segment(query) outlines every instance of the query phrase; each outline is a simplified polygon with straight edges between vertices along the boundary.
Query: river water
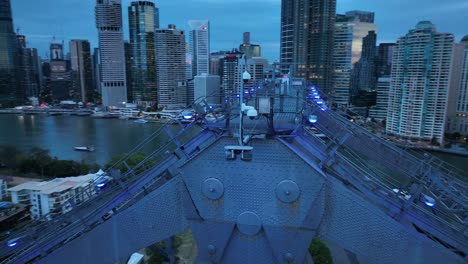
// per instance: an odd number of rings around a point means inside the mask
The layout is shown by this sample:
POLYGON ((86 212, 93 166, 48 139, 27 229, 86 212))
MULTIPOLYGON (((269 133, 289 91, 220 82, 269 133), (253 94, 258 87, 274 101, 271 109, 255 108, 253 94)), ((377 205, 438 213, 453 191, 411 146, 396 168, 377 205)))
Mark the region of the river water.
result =
POLYGON ((127 120, 94 118, 92 117, 70 116, 26 115, 4 114, 0 116, 0 145, 12 145, 24 151, 28 151, 31 147, 35 146, 50 150, 51 156, 55 156, 60 159, 83 160, 89 163, 96 163, 102 166, 109 161, 113 156, 130 151, 136 145, 160 128, 161 124, 153 123, 140 124, 127 120), (75 151, 73 147, 80 146, 89 146, 94 144, 95 152, 83 152, 75 151))
MULTIPOLYGON (((22 150, 26 151, 35 146, 50 150, 50 154, 61 159, 83 160, 90 163, 96 163, 102 165, 106 163, 114 156, 130 151, 135 146, 148 137, 155 131, 159 129, 161 125, 156 123, 139 124, 128 120, 94 118, 92 117, 68 116, 28 115, 4 114, 0 116, 0 145, 12 145, 22 150), (72 149, 77 146, 88 146, 95 145, 95 152, 79 152, 72 149)), ((434 153, 433 154, 464 171, 468 171, 468 157, 465 157, 442 153, 434 153)))

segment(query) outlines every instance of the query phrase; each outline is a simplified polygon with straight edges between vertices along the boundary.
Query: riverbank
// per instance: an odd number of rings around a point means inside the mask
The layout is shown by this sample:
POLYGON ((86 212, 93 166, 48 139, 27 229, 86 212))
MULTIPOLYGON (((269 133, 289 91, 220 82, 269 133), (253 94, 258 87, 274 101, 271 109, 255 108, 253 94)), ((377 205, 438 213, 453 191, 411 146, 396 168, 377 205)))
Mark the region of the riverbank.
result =
POLYGON ((396 142, 391 142, 393 143, 399 147, 406 149, 419 150, 425 150, 433 152, 438 152, 443 153, 460 156, 464 157, 468 157, 468 150, 465 149, 460 147, 449 148, 445 148, 436 146, 417 146, 413 145, 413 146, 405 144, 401 144, 396 142))

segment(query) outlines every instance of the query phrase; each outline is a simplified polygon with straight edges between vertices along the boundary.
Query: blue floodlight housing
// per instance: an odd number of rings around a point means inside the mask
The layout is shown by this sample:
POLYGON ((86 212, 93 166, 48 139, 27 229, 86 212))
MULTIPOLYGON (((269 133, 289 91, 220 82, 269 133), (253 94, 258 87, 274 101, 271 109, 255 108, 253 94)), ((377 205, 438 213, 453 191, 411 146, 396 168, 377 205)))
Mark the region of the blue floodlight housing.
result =
POLYGON ((431 197, 426 195, 423 195, 423 200, 424 204, 430 207, 434 207, 436 203, 434 198, 431 197))
POLYGON ((17 242, 8 242, 8 247, 12 247, 11 248, 16 246, 17 244, 17 242))
POLYGON ((107 180, 105 179, 101 179, 103 180, 99 180, 96 184, 96 187, 100 188, 104 188, 107 184, 107 180))
POLYGON ((185 120, 189 120, 193 118, 193 113, 191 112, 183 112, 182 115, 185 120))
POLYGON ((318 120, 317 116, 313 115, 309 115, 308 120, 311 124, 313 124, 317 122, 318 120))
POLYGON ((7 246, 11 248, 12 248, 18 245, 18 240, 22 237, 18 237, 13 239, 12 239, 7 242, 7 246))

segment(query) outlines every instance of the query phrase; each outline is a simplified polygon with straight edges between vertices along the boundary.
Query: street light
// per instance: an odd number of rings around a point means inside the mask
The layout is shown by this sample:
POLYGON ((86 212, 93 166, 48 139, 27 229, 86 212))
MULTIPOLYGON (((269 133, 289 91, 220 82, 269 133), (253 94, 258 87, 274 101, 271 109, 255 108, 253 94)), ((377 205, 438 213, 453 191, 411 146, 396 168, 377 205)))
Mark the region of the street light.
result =
POLYGON ((245 84, 251 79, 251 75, 246 71, 245 70, 242 74, 242 80, 239 93, 239 97, 240 105, 239 104, 240 110, 240 114, 239 137, 239 143, 242 147, 243 143, 243 109, 243 100, 244 88, 244 84, 245 84))

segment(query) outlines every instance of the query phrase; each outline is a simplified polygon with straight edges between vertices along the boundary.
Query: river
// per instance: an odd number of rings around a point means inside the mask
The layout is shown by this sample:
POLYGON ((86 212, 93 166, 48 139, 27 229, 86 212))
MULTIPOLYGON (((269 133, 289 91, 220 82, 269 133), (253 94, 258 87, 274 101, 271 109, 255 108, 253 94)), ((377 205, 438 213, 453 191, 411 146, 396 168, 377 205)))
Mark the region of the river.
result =
MULTIPOLYGON (((113 156, 130 151, 135 146, 154 132, 160 128, 161 124, 153 123, 140 124, 127 120, 94 118, 90 117, 68 116, 28 115, 4 114, 0 116, 0 145, 12 145, 24 151, 26 151, 35 146, 50 150, 50 154, 61 159, 83 160, 89 163, 96 163, 102 165, 108 162, 113 156), (79 152, 72 149, 76 146, 88 146, 95 145, 95 152, 79 152)), ((433 154, 464 171, 468 171, 468 157, 464 157, 450 154, 433 152, 433 154)))
POLYGON ((50 150, 51 156, 55 156, 60 159, 78 160, 83 160, 88 163, 96 163, 102 166, 109 161, 113 156, 130 151, 136 145, 143 140, 151 135, 155 131, 160 128, 161 124, 153 123, 140 124, 127 120, 94 118, 92 117, 70 116, 26 115, 4 114, 0 116, 0 145, 12 145, 24 151, 28 151, 31 147, 35 146, 50 150), (80 146, 89 146, 94 144, 95 152, 83 152, 75 151, 73 147, 80 146))

